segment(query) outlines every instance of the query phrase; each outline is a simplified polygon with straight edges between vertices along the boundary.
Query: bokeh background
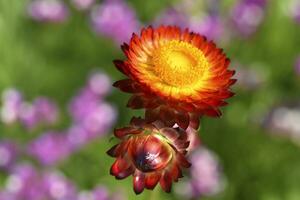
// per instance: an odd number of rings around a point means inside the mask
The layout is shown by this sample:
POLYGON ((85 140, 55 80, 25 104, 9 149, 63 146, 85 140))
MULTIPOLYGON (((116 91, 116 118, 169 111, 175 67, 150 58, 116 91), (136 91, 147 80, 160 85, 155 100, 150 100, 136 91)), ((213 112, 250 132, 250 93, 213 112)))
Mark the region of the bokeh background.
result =
POLYGON ((150 199, 263 200, 300 200, 300 28, 300 0, 294 0, 153 0, 149 1, 133 0, 0 0, 0 88, 2 95, 1 103, 0 144, 0 200, 67 200, 150 199), (223 48, 232 62, 231 69, 235 69, 238 81, 233 88, 236 95, 229 100, 229 105, 223 109, 224 115, 218 119, 203 117, 199 133, 202 143, 201 147, 189 156, 194 165, 190 171, 185 171, 185 178, 173 186, 172 194, 166 194, 158 187, 153 191, 145 191, 137 197, 132 190, 132 177, 119 181, 109 175, 109 168, 113 161, 105 152, 118 141, 112 137, 112 127, 119 127, 127 124, 132 116, 143 115, 143 111, 134 111, 125 107, 129 95, 120 92, 110 86, 113 81, 119 80, 122 76, 112 64, 112 60, 124 58, 119 46, 124 42, 128 42, 132 32, 138 33, 141 27, 151 25, 156 26, 160 24, 170 24, 200 32, 223 48))

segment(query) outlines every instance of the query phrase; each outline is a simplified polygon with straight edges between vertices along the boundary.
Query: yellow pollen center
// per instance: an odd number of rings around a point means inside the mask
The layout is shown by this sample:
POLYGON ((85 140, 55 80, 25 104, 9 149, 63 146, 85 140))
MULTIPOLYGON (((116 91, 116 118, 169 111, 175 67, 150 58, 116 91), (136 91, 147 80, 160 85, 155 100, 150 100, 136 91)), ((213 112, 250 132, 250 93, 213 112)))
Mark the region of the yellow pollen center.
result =
POLYGON ((205 70, 208 66, 208 62, 204 55, 202 51, 191 44, 182 41, 172 40, 166 44, 161 46, 157 49, 153 55, 153 71, 160 79, 163 83, 172 86, 177 87, 184 88, 197 83, 201 78, 205 70))

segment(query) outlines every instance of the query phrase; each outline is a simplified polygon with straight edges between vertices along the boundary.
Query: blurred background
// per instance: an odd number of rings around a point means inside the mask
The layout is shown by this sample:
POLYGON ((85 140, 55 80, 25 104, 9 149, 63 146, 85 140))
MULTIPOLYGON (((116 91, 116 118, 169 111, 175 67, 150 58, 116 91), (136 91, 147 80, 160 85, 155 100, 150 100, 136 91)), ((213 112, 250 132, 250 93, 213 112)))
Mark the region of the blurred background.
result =
POLYGON ((0 90, 1 94, 0 115, 0 200, 118 200, 147 199, 264 200, 300 200, 300 24, 300 0, 154 0, 150 1, 130 0, 0 0, 0 90), (189 156, 193 166, 190 171, 185 171, 185 178, 173 185, 172 194, 166 194, 158 187, 153 191, 145 191, 139 196, 135 195, 132 188, 132 177, 118 181, 108 174, 113 160, 104 153, 118 141, 112 137, 112 128, 126 125, 132 116, 144 115, 142 110, 134 111, 125 107, 129 96, 111 87, 112 82, 123 77, 112 64, 112 59, 124 59, 119 45, 129 41, 132 32, 138 33, 141 27, 151 25, 156 26, 162 24, 177 25, 205 35, 208 39, 213 40, 225 51, 232 62, 231 69, 237 70, 236 77, 238 81, 233 88, 236 95, 229 100, 229 105, 223 109, 224 115, 219 119, 203 117, 200 132, 202 146, 189 156))

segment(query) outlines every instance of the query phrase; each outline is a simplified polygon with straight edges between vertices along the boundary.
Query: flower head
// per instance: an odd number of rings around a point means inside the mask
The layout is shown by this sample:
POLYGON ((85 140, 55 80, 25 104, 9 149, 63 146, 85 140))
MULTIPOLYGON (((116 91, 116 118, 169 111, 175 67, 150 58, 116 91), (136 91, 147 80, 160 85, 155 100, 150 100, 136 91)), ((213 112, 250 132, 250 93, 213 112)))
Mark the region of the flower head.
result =
POLYGON ((129 44, 124 44, 122 48, 127 58, 125 61, 117 60, 114 63, 119 70, 130 78, 118 81, 113 85, 124 91, 134 94, 128 102, 128 107, 135 108, 146 108, 146 120, 149 122, 157 120, 163 121, 172 127, 176 123, 182 128, 186 129, 192 121, 202 115, 215 116, 220 116, 221 114, 219 107, 227 104, 224 100, 234 95, 228 88, 237 80, 231 79, 235 71, 227 70, 230 62, 225 55, 212 41, 208 42, 205 37, 187 30, 181 31, 178 27, 172 26, 161 26, 155 29, 151 27, 146 28, 141 31, 141 37, 134 33, 129 44))
POLYGON ((173 181, 177 182, 182 176, 181 169, 190 167, 190 163, 186 159, 184 155, 188 152, 186 150, 190 144, 187 140, 187 135, 183 129, 176 128, 166 128, 159 122, 148 124, 140 118, 132 118, 130 127, 116 129, 114 133, 117 138, 121 139, 120 143, 112 147, 108 152, 109 156, 116 157, 116 160, 112 166, 110 173, 118 179, 123 179, 130 175, 133 175, 133 179, 134 191, 138 194, 142 192, 144 188, 153 189, 157 185, 158 181, 165 192, 170 192, 173 181))

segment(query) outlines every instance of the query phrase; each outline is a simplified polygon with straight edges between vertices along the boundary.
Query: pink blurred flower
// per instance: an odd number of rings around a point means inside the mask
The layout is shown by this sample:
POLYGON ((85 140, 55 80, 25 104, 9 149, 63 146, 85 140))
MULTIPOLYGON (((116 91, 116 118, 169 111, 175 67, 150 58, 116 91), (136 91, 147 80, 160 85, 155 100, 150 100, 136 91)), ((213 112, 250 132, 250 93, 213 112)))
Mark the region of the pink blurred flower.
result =
POLYGON ((296 74, 300 76, 300 56, 296 59, 295 66, 295 70, 296 74))
POLYGON ((68 10, 67 8, 62 1, 56 0, 34 0, 29 4, 28 11, 29 14, 34 20, 44 22, 62 22, 66 20, 68 16, 68 10))
POLYGON ((139 23, 136 17, 134 10, 128 6, 125 2, 121 1, 104 1, 102 4, 97 6, 92 10, 91 17, 92 26, 95 32, 107 37, 111 38, 118 45, 124 42, 128 42, 133 32, 138 31, 139 23))

